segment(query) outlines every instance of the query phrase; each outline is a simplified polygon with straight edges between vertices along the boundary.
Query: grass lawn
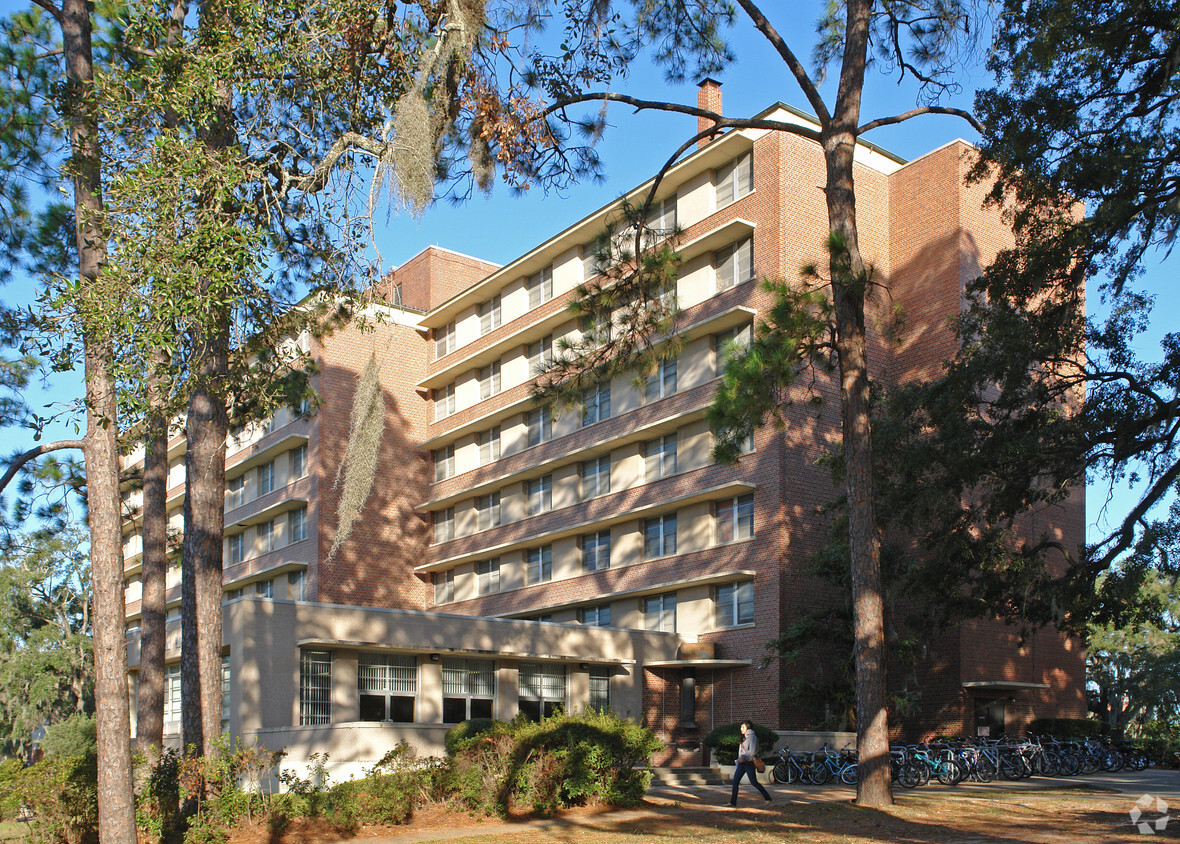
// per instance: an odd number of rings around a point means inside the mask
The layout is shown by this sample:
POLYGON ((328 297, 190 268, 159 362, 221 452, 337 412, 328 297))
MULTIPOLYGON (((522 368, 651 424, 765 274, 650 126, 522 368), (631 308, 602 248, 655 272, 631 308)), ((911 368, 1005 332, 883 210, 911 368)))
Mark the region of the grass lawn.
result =
POLYGON ((16 841, 24 838, 27 832, 27 828, 26 824, 18 822, 9 821, 7 822, 0 822, 0 841, 16 841))
MULTIPOLYGON (((1052 791, 992 792, 976 795, 904 793, 897 796, 898 803, 886 810, 861 809, 848 802, 779 802, 766 808, 749 800, 738 811, 728 808, 719 789, 715 805, 679 803, 653 798, 635 810, 576 809, 549 819, 480 820, 436 807, 419 812, 406 826, 358 829, 351 838, 467 841, 482 844, 521 844, 559 841, 563 844, 663 844, 682 840, 710 844, 788 841, 792 844, 863 844, 936 842, 940 844, 1069 844, 1165 841, 1180 839, 1180 819, 1159 835, 1144 836, 1130 823, 1129 812, 1135 798, 1122 794, 1067 789, 1052 791)), ((229 844, 326 844, 341 837, 326 829, 293 827, 280 837, 239 829, 229 844)))

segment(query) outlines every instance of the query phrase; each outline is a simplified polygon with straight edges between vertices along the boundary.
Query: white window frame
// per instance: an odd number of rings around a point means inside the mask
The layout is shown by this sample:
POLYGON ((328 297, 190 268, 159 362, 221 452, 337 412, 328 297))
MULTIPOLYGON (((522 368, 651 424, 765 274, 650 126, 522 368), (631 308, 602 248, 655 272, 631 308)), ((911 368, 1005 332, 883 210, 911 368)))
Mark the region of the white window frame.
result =
POLYGON ((489 560, 480 561, 476 563, 477 584, 477 590, 479 597, 498 593, 501 588, 501 565, 500 558, 496 557, 489 560))
POLYGON ((464 721, 474 717, 494 717, 497 688, 496 668, 494 661, 448 657, 443 657, 442 664, 443 723, 461 723, 446 719, 447 701, 464 701, 464 721), (479 702, 479 714, 474 713, 475 702, 479 702))
POLYGON ((525 554, 526 570, 526 585, 550 582, 552 578, 552 546, 547 544, 527 549, 525 554))
POLYGON ((306 477, 308 470, 307 459, 308 451, 307 444, 303 443, 290 451, 290 479, 294 480, 306 477))
POLYGON ((531 409, 526 414, 526 447, 532 447, 551 440, 553 435, 553 424, 552 409, 550 405, 543 405, 542 407, 531 409))
POLYGON ((262 555, 278 549, 278 532, 275 518, 258 525, 259 550, 262 555))
POLYGON ((587 626, 606 627, 611 627, 611 605, 607 603, 581 608, 578 615, 579 623, 587 626))
POLYGON ((553 281, 552 264, 528 277, 525 284, 529 297, 529 310, 538 307, 553 298, 553 281))
POLYGON ((653 402, 671 396, 677 392, 678 375, 678 363, 676 357, 658 360, 655 370, 645 383, 644 396, 645 402, 653 402))
POLYGON ((479 458, 481 466, 487 465, 501 458, 501 431, 500 426, 495 426, 476 435, 479 449, 479 458))
POLYGON ((715 210, 719 210, 748 195, 753 192, 753 159, 752 152, 748 151, 716 169, 714 177, 715 210))
POLYGON ((452 383, 436 390, 434 398, 434 417, 436 422, 449 417, 456 412, 456 392, 455 385, 452 383))
POLYGON ((677 554, 678 524, 677 513, 673 512, 647 518, 643 522, 643 556, 645 560, 660 558, 677 554))
POLYGON ((582 407, 582 426, 585 427, 609 419, 611 414, 611 386, 609 381, 602 381, 584 391, 582 407))
POLYGON ((455 538, 455 507, 448 508, 434 512, 433 522, 434 526, 434 543, 446 542, 455 538))
POLYGON ((451 322, 445 326, 435 329, 435 360, 438 360, 455 351, 457 346, 456 339, 456 322, 451 322))
POLYGON ((677 613, 677 593, 665 593, 658 595, 648 596, 641 599, 641 614, 645 631, 646 630, 676 633, 677 613))
POLYGON ((434 597, 435 606, 439 606, 455 602, 455 569, 449 569, 445 571, 437 571, 433 573, 434 597))
POLYGON ((529 367, 529 378, 535 377, 552 364, 555 358, 555 348, 553 335, 549 334, 538 340, 528 344, 526 351, 529 367))
MULTIPOLYGON (((385 723, 414 723, 417 719, 418 677, 419 663, 415 655, 360 653, 358 657, 358 701, 363 697, 383 698, 384 717, 378 720, 385 723), (393 718, 393 698, 411 700, 409 720, 393 718)), ((374 720, 361 718, 370 722, 374 720)))
POLYGON ((714 622, 717 629, 737 626, 754 623, 754 584, 752 580, 746 580, 716 585, 714 589, 714 603, 715 607, 714 622))
POLYGON ((610 666, 591 666, 589 671, 588 684, 588 698, 587 705, 588 709, 598 711, 607 711, 611 709, 611 678, 612 672, 610 666))
POLYGON ((610 567, 611 544, 611 536, 609 528, 582 535, 579 539, 579 546, 582 571, 589 573, 603 570, 610 567))
POLYGON ((227 495, 227 510, 239 507, 244 504, 245 482, 245 474, 228 479, 226 483, 227 495))
POLYGON ((568 672, 565 665, 556 663, 543 663, 521 662, 518 666, 519 703, 537 704, 540 720, 549 717, 560 707, 565 709, 568 704, 568 672))
POLYGON ((432 456, 434 467, 434 479, 436 483, 449 479, 455 475, 455 449, 453 443, 433 451, 432 456))
POLYGON ((482 531, 500 526, 502 522, 501 492, 497 491, 477 497, 477 530, 482 531))
POLYGON ((233 565, 243 562, 245 556, 244 531, 227 537, 228 547, 227 554, 228 564, 233 565))
POLYGON ((273 459, 259 466, 257 470, 258 489, 257 498, 275 491, 275 465, 273 459))
POLYGON ((526 516, 530 517, 552 511, 552 473, 547 473, 536 478, 527 479, 525 483, 526 505, 526 516))
POLYGON ((307 510, 306 506, 302 506, 288 513, 288 545, 301 541, 306 540, 308 536, 307 527, 307 510))
POLYGON ((478 374, 481 401, 488 399, 502 392, 501 363, 497 360, 490 363, 486 366, 479 369, 478 374))
POLYGON ((724 544, 753 538, 755 531, 754 508, 754 497, 752 492, 715 502, 713 510, 715 529, 715 544, 724 544))
POLYGON ((752 238, 748 237, 742 240, 718 250, 714 255, 713 265, 716 291, 721 292, 755 278, 753 259, 752 238))
POLYGON ((609 453, 582 462, 580 470, 582 501, 608 494, 611 490, 611 457, 609 453))
POLYGON ((645 442, 644 447, 644 479, 647 484, 676 474, 678 470, 678 432, 673 432, 645 442))
POLYGON ((501 294, 497 294, 479 305, 480 326, 481 336, 487 335, 502 324, 501 294))

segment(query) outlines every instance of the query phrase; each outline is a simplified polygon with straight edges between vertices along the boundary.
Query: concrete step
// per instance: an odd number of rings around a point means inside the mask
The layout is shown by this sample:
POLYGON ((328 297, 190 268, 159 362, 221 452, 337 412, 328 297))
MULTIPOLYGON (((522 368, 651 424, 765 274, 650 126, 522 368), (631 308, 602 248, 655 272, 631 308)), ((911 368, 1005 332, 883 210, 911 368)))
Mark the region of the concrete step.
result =
POLYGON ((719 768, 713 767, 656 767, 652 769, 653 775, 652 786, 679 787, 724 785, 725 781, 719 768))

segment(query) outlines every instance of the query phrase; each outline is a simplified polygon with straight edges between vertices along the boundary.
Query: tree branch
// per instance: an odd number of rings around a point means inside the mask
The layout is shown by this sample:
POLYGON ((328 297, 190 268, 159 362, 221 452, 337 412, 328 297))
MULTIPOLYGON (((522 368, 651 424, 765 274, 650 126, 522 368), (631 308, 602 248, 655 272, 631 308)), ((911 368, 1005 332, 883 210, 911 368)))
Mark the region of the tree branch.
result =
POLYGON ((656 110, 702 117, 715 123, 712 128, 693 137, 698 139, 725 129, 760 129, 793 133, 818 142, 821 138, 819 131, 803 125, 774 120, 751 118, 727 118, 717 113, 694 106, 664 101, 652 101, 612 92, 602 92, 577 95, 561 99, 544 110, 541 116, 547 116, 577 103, 596 101, 618 102, 633 106, 637 111, 656 110))
POLYGON ((35 4, 43 9, 53 16, 56 21, 60 24, 63 22, 63 11, 48 0, 32 0, 35 4))
POLYGON ((38 446, 15 457, 8 469, 0 479, 0 494, 25 464, 45 454, 60 450, 75 449, 83 450, 84 440, 63 440, 38 446))
POLYGON ((750 0, 738 0, 738 2, 757 28, 775 49, 788 67, 822 125, 830 121, 830 114, 814 82, 806 69, 758 7, 750 0))
POLYGON ((969 111, 952 107, 936 106, 922 106, 894 116, 875 119, 858 128, 857 134, 860 135, 883 126, 894 125, 918 116, 929 114, 942 114, 960 117, 966 121, 980 134, 984 134, 985 128, 969 111))

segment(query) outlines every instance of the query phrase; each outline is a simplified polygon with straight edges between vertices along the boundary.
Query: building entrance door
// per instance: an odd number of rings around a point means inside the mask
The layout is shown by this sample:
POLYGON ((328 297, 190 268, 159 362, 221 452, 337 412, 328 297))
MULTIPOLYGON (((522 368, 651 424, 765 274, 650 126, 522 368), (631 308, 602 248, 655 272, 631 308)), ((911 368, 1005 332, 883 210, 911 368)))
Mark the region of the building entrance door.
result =
POLYGON ((1007 701, 998 699, 975 699, 975 736, 994 737, 1003 735, 1005 731, 1006 709, 1007 701))

